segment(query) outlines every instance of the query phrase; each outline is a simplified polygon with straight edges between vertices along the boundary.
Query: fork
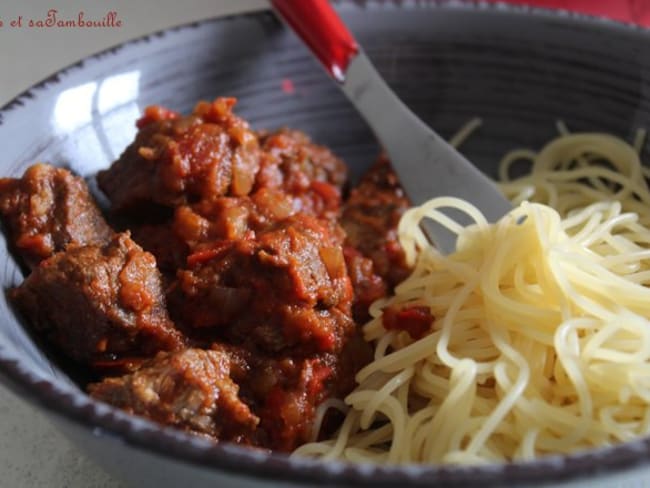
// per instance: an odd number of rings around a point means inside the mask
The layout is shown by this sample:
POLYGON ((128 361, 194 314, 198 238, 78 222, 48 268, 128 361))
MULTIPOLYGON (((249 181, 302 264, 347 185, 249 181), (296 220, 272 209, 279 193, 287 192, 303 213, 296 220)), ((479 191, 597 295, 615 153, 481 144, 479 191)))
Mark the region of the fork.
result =
MULTIPOLYGON (((437 196, 454 196, 468 201, 481 210, 488 220, 494 222, 511 210, 511 205, 500 192, 494 183, 412 112, 394 93, 376 70, 353 36, 327 0, 270 0, 275 10, 304 42, 345 94, 371 128, 387 154, 405 192, 412 204, 417 205, 437 196)), ((444 254, 452 253, 456 245, 456 236, 441 226, 428 222, 422 226, 430 241, 444 254)))

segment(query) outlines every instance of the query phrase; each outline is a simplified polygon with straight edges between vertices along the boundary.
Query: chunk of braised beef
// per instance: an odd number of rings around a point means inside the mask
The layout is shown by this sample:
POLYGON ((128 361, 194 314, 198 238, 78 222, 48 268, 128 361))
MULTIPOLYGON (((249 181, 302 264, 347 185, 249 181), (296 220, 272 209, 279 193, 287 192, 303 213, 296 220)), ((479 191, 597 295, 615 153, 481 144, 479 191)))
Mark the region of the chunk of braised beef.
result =
POLYGON ((259 348, 271 353, 285 352, 289 354, 293 353, 315 353, 329 351, 335 352, 339 350, 353 331, 355 325, 350 315, 336 308, 321 310, 311 307, 281 304, 275 305, 268 303, 269 307, 255 307, 254 311, 243 314, 233 326, 228 328, 226 338, 234 343, 249 347, 259 348), (261 315, 264 311, 268 315, 261 315))
POLYGON ((293 450, 300 445, 310 440, 317 406, 330 395, 328 383, 332 384, 335 366, 330 356, 321 357, 298 360, 291 358, 274 362, 273 369, 277 372, 273 386, 269 388, 259 409, 260 423, 260 437, 265 440, 271 449, 288 452, 293 450))
POLYGON ((130 226, 132 235, 132 239, 146 251, 151 253, 155 258, 158 266, 161 271, 165 273, 175 274, 176 269, 185 265, 189 249, 186 243, 176 233, 171 223, 162 223, 158 224, 137 224, 130 226))
POLYGON ((225 343, 216 343, 206 349, 188 349, 177 352, 162 352, 146 362, 135 372, 120 377, 106 378, 101 382, 89 385, 88 390, 93 397, 138 415, 185 430, 212 436, 222 440, 288 452, 311 439, 317 407, 326 399, 332 396, 343 397, 354 387, 354 373, 370 358, 370 347, 356 334, 338 354, 327 353, 314 355, 270 355, 225 343))
POLYGON ((272 188, 281 189, 292 197, 295 210, 321 217, 336 218, 340 211, 342 189, 347 179, 347 168, 344 162, 327 148, 313 143, 307 135, 299 131, 283 129, 272 133, 268 133, 260 135, 261 151, 260 170, 256 179, 256 188, 272 188))
POLYGON ((384 279, 375 273, 372 260, 364 256, 357 250, 349 246, 345 246, 343 250, 348 273, 350 277, 353 289, 353 296, 354 296, 352 309, 354 318, 359 324, 364 323, 370 319, 369 310, 371 304, 375 301, 386 296, 388 288, 384 279))
POLYGON ((338 235, 332 235, 330 224, 303 214, 298 214, 277 224, 259 235, 256 241, 256 262, 269 273, 269 278, 263 286, 275 291, 279 301, 283 301, 282 297, 287 297, 285 301, 303 303, 313 306, 330 307, 338 306, 345 310, 351 299, 351 288, 338 235))
POLYGON ((0 178, 0 214, 9 234, 13 246, 29 267, 34 267, 42 260, 70 245, 100 244, 108 241, 113 233, 92 198, 84 180, 65 169, 45 164, 36 164, 27 169, 21 178, 0 178))
POLYGON ((226 351, 238 366, 234 368, 232 377, 240 386, 240 396, 260 419, 255 435, 255 442, 262 447, 289 452, 312 438, 317 407, 325 400, 333 396, 342 398, 354 388, 354 375, 371 358, 370 346, 356 333, 347 339, 343 348, 337 353, 323 353, 307 355, 297 353, 268 355, 252 350, 225 344, 214 344, 213 349, 226 351))
POLYGON ((297 214, 258 233, 254 239, 227 240, 218 241, 196 251, 188 257, 189 268, 178 272, 175 290, 171 294, 170 303, 175 317, 192 327, 221 329, 221 334, 239 343, 251 341, 266 350, 275 351, 299 345, 317 350, 336 350, 354 325, 350 315, 352 291, 338 237, 330 233, 328 223, 303 214, 297 214))
POLYGON ((174 216, 173 225, 175 233, 192 249, 201 244, 208 243, 218 240, 239 240, 253 237, 256 232, 262 231, 279 222, 295 214, 290 197, 280 190, 274 189, 261 189, 248 196, 238 197, 222 197, 212 200, 205 200, 193 205, 188 205, 177 208, 174 216))
POLYGON ((397 177, 386 158, 382 156, 377 162, 362 178, 358 186, 353 188, 343 210, 340 223, 347 233, 346 244, 354 248, 373 261, 375 273, 385 279, 390 287, 394 287, 406 278, 410 272, 397 236, 397 228, 400 218, 410 205, 400 185, 397 177))
POLYGON ((135 372, 121 377, 107 378, 100 382, 87 386, 92 397, 133 413, 180 429, 208 435, 226 441, 247 444, 255 443, 253 434, 260 420, 239 397, 239 386, 231 377, 232 369, 237 367, 230 355, 222 350, 185 349, 177 352, 161 352, 144 364, 135 372))
POLYGON ((225 195, 240 196, 248 194, 252 189, 259 166, 259 146, 257 137, 249 128, 247 123, 232 112, 235 98, 218 98, 212 102, 199 102, 190 116, 181 116, 160 108, 149 108, 139 123, 139 130, 135 140, 109 169, 99 172, 97 179, 100 187, 110 200, 113 210, 120 212, 132 209, 142 204, 153 203, 172 207, 225 195))
POLYGON ((161 279, 153 256, 143 250, 131 240, 128 233, 116 235, 105 245, 72 246, 41 262, 20 286, 12 290, 11 297, 19 309, 36 329, 46 334, 55 345, 73 359, 88 364, 142 356, 150 356, 161 350, 173 350, 183 347, 184 339, 169 318, 161 285, 161 279))

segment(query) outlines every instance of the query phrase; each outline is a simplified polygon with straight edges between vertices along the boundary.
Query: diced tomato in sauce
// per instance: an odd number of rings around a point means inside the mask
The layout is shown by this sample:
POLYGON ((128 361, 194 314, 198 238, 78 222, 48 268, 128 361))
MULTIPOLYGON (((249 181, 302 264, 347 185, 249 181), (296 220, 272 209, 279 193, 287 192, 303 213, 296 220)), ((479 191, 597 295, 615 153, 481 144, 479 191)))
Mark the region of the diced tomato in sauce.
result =
POLYGON ((159 121, 175 119, 179 117, 179 113, 161 106, 155 105, 146 107, 143 116, 138 119, 136 123, 136 128, 141 129, 151 123, 159 121))
POLYGON ((434 321, 434 318, 428 306, 420 305, 413 305, 404 307, 388 307, 383 311, 382 324, 386 330, 406 331, 413 339, 419 339, 425 336, 430 329, 434 321))

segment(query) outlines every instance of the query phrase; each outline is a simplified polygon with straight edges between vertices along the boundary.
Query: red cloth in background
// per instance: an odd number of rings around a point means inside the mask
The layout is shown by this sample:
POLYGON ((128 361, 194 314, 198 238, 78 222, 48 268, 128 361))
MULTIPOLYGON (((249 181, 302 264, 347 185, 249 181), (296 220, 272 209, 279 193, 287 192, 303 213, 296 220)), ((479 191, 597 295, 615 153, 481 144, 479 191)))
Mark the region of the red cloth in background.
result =
POLYGON ((487 0, 494 2, 500 2, 529 5, 539 7, 561 9, 599 16, 606 17, 624 22, 635 23, 643 26, 650 27, 650 0, 487 0))

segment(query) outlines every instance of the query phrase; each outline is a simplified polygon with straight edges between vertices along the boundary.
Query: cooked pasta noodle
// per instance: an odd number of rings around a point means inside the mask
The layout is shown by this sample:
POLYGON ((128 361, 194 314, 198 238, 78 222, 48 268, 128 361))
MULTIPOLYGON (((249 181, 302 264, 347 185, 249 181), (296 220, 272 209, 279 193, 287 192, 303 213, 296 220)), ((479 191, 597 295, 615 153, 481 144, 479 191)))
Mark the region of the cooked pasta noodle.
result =
POLYGON ((479 210, 467 202, 450 197, 436 198, 406 213, 399 224, 400 241, 414 270, 409 278, 396 287, 394 295, 371 306, 372 320, 363 327, 365 338, 375 346, 375 359, 357 374, 358 387, 344 399, 348 410, 342 426, 332 439, 303 445, 294 454, 343 459, 356 462, 480 464, 534 458, 550 453, 567 453, 629 440, 650 432, 650 194, 638 153, 646 134, 640 133, 633 145, 608 134, 570 134, 562 123, 559 136, 540 151, 519 150, 506 155, 500 168, 501 188, 517 207, 495 224, 489 224, 479 210), (427 335, 416 340, 406 331, 385 331, 381 321, 384 307, 406 307, 426 305, 435 319, 427 335), (418 223, 427 216, 459 235, 456 252, 446 257, 430 246, 418 223), (440 210, 451 207, 466 214, 474 224, 464 228, 447 218, 440 210), (514 179, 510 172, 523 159, 531 166, 528 174, 514 179))

